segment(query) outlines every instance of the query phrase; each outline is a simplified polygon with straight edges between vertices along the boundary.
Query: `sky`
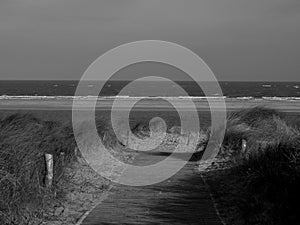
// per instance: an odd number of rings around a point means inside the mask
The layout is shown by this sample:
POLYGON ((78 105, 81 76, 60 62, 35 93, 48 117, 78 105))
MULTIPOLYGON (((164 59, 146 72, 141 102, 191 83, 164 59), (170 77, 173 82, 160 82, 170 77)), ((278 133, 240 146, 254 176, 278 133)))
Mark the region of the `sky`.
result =
MULTIPOLYGON (((163 40, 177 43, 190 49, 200 56, 208 65, 214 73, 218 80, 227 81, 300 81, 300 0, 168 0, 0 0, 0 79, 34 79, 38 80, 79 79, 87 68, 94 60, 107 51, 122 44, 140 40, 163 40)), ((136 72, 141 73, 144 67, 139 67, 136 72)), ((155 73, 159 76, 159 71, 154 68, 155 73)), ((178 80, 181 75, 174 75, 178 80)), ((148 65, 146 69, 151 70, 148 65)))

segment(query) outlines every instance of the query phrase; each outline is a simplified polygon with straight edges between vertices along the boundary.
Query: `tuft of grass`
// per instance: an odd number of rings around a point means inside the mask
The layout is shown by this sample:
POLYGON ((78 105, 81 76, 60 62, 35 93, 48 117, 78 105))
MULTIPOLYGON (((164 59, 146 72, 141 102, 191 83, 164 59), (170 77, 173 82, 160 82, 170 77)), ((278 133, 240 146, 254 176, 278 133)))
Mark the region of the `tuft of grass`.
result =
POLYGON ((262 107, 254 107, 256 108, 241 110, 230 115, 227 121, 227 126, 222 148, 220 152, 220 156, 229 156, 233 159, 237 158, 238 160, 242 157, 248 157, 254 154, 258 154, 270 146, 275 147, 283 141, 287 142, 299 134, 297 129, 288 125, 284 119, 284 115, 275 110, 262 107), (247 148, 242 151, 242 142, 243 140, 247 142, 247 148))

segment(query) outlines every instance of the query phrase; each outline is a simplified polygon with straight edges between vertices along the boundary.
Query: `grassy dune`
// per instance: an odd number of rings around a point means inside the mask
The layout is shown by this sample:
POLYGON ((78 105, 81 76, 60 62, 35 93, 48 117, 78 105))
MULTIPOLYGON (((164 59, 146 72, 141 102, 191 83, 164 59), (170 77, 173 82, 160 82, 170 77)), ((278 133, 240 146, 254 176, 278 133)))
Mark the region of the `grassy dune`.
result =
POLYGON ((228 124, 224 142, 219 157, 223 158, 227 157, 227 167, 223 170, 213 170, 206 175, 209 183, 220 207, 221 213, 229 224, 299 224, 300 220, 300 209, 299 205, 300 199, 300 139, 299 122, 295 120, 291 120, 280 112, 270 109, 258 107, 233 113, 228 119, 228 124), (242 148, 242 140, 246 140, 247 144, 247 148, 242 148))
MULTIPOLYGON (((35 224, 34 220, 39 221, 47 220, 46 215, 51 217, 55 214, 61 217, 59 211, 63 211, 61 206, 72 208, 73 211, 82 211, 73 207, 76 204, 81 205, 88 201, 92 201, 90 191, 97 193, 107 187, 108 183, 105 179, 101 178, 85 164, 84 159, 81 164, 77 162, 77 156, 81 157, 79 152, 75 155, 76 142, 74 138, 73 128, 70 122, 64 123, 58 120, 44 120, 29 113, 13 113, 4 115, 0 120, 0 189, 1 193, 0 198, 0 224, 35 224), (46 170, 45 153, 52 154, 54 163, 54 174, 52 187, 50 188, 45 185, 46 170), (53 214, 44 211, 48 207, 52 207, 53 214), (69 206, 62 202, 67 200, 66 196, 69 196, 69 206), (73 191, 79 192, 76 197, 73 191), (70 189, 73 193, 67 193, 70 189), (92 180, 85 179, 90 177, 92 180)), ((103 119, 96 120, 99 135, 107 148, 117 150, 120 146, 116 138, 110 125, 103 119)), ((89 128, 81 124, 82 132, 89 128)), ((51 221, 56 218, 47 218, 51 221)), ((121 159, 124 159, 121 154, 119 154, 121 159)))
POLYGON ((25 213, 29 205, 36 207, 40 207, 46 197, 52 195, 55 191, 57 183, 62 176, 65 165, 74 160, 74 150, 75 144, 71 127, 57 122, 40 120, 29 114, 12 114, 1 119, 0 124, 0 188, 1 192, 0 199, 0 224, 10 223, 19 224, 26 219, 25 213), (44 154, 47 153, 53 154, 54 160, 54 183, 52 191, 45 188, 44 181, 46 170, 44 154), (60 156, 64 153, 64 159, 60 156))

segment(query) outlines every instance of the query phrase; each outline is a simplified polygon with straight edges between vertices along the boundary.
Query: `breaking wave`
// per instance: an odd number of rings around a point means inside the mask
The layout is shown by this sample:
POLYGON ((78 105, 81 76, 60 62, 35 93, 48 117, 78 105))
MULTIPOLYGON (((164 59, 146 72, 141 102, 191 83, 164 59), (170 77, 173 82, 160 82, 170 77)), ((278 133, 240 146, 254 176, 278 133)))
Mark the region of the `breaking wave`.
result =
POLYGON ((176 97, 164 96, 139 96, 135 97, 131 96, 99 96, 101 97, 95 96, 22 96, 14 96, 2 95, 1 97, 0 95, 0 100, 72 100, 76 99, 83 100, 95 100, 95 98, 99 100, 103 100, 108 99, 106 100, 117 99, 125 99, 123 100, 130 99, 228 99, 245 100, 243 101, 252 100, 259 100, 280 101, 299 101, 300 97, 276 97, 278 96, 270 97, 254 97, 250 96, 240 97, 215 96, 180 96, 176 97))

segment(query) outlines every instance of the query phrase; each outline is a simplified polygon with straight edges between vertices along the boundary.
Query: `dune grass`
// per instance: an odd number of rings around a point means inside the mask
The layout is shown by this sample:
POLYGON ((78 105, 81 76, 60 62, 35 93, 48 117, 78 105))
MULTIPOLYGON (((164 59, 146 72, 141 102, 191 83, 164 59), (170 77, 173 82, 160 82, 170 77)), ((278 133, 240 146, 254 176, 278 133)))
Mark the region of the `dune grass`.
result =
MULTIPOLYGON (((0 224, 27 224, 33 217, 40 216, 41 210, 45 201, 55 200, 58 196, 56 195, 60 190, 59 183, 62 178, 65 179, 64 172, 67 167, 72 165, 76 158, 75 154, 76 142, 74 137, 74 133, 71 121, 64 123, 60 121, 44 120, 35 116, 31 113, 13 113, 4 115, 0 119, 0 189, 1 193, 0 198, 0 224), (45 184, 46 170, 45 153, 53 154, 54 170, 53 184, 51 188, 47 188, 45 184)), ((100 139, 106 148, 116 150, 122 147, 115 135, 113 130, 108 120, 101 117, 96 120, 96 125, 100 139)), ((78 128, 82 134, 86 132, 91 135, 89 127, 90 123, 83 121, 78 128)), ((89 142, 90 138, 86 143, 88 149, 94 143, 89 142)), ((124 158, 118 150, 117 155, 122 159, 124 158)), ((76 153, 80 155, 80 151, 76 153)))
POLYGON ((222 171, 212 171, 207 175, 209 183, 218 202, 223 210, 222 214, 226 219, 229 224, 300 224, 300 209, 299 205, 300 199, 300 132, 296 125, 284 115, 277 111, 271 109, 260 107, 243 110, 232 114, 228 119, 226 134, 219 157, 228 157, 228 168, 222 171), (243 149, 241 145, 243 139, 247 141, 247 148, 243 149))
POLYGON ((1 192, 0 199, 0 224, 20 224, 26 220, 23 209, 27 210, 29 205, 35 208, 40 208, 44 198, 54 193, 56 188, 56 184, 62 176, 64 166, 74 160, 74 153, 75 143, 71 126, 62 124, 58 122, 48 121, 44 121, 35 117, 30 114, 21 114, 20 113, 6 116, 0 120, 0 188, 1 192), (46 169, 44 154, 46 153, 54 154, 54 182, 51 190, 47 189, 44 184, 46 169), (62 151, 65 156, 62 158, 62 151))

